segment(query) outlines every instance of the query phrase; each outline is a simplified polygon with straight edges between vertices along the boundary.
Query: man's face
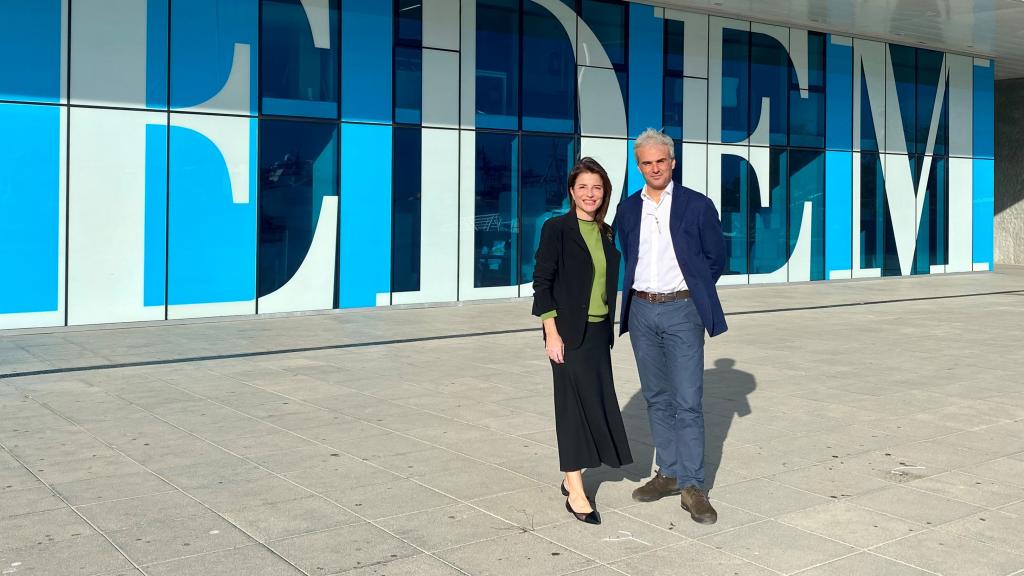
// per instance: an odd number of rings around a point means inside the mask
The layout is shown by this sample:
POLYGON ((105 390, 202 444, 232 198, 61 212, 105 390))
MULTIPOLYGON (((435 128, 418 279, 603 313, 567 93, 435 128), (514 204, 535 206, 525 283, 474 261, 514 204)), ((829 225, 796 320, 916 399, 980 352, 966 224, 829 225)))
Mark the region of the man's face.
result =
POLYGON ((675 166, 675 160, 670 158, 668 147, 663 145, 651 145, 638 148, 636 152, 638 166, 649 188, 660 190, 666 189, 672 177, 672 172, 675 166))

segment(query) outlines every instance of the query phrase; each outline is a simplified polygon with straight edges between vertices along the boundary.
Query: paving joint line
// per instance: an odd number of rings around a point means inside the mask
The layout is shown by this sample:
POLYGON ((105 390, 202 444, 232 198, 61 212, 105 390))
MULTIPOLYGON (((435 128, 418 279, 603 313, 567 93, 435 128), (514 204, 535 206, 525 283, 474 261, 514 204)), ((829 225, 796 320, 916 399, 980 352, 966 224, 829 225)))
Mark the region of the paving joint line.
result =
POLYGON ((81 519, 85 522, 99 535, 105 540, 127 561, 136 569, 145 576, 146 573, 139 564, 129 557, 125 551, 119 546, 103 531, 71 505, 69 501, 62 495, 53 489, 52 485, 44 480, 21 459, 16 455, 4 444, 0 441, 0 448, 13 458, 20 465, 47 488, 81 519))
MULTIPOLYGON (((153 414, 157 418, 195 437, 249 462, 286 481, 312 494, 320 497, 351 513, 384 532, 416 549, 461 572, 468 575, 465 571, 444 559, 435 555, 379 525, 376 521, 349 509, 340 503, 324 495, 314 491, 298 483, 271 470, 247 457, 233 452, 215 443, 160 417, 159 415, 153 414)), ((248 418, 265 423, 283 431, 324 447, 346 455, 355 461, 365 463, 387 472, 394 473, 377 464, 361 458, 355 455, 301 435, 295 432, 262 420, 223 403, 218 400, 208 398, 177 386, 165 380, 161 380, 167 385, 235 412, 248 418)), ((516 529, 520 529, 518 525, 460 498, 431 486, 427 485, 412 477, 407 477, 397 474, 399 476, 482 512, 510 525, 516 529)), ((253 388, 273 393, 286 398, 329 412, 335 412, 330 409, 315 405, 305 400, 296 398, 277 392, 263 388, 228 375, 223 375, 253 388)), ((602 563, 579 551, 545 537, 537 533, 537 536, 596 563, 602 563)), ((423 442, 406 434, 391 430, 377 424, 356 418, 366 424, 423 442)), ((471 458, 485 465, 492 465, 481 460, 454 451, 442 446, 424 442, 429 445, 471 458)), ((508 471, 533 481, 537 481, 513 471, 508 471)), ((121 398, 121 399, 136 405, 129 400, 121 398)))
MULTIPOLYGON (((308 572, 302 569, 235 523, 214 509, 163 476, 90 431, 86 427, 71 419, 52 407, 47 403, 29 396, 38 404, 74 425, 77 429, 81 430, 93 438, 168 484, 189 498, 195 501, 249 538, 256 544, 262 546, 286 563, 293 567, 301 573, 309 576, 308 572)), ((104 393, 128 402, 132 405, 138 407, 158 419, 182 431, 199 438, 190 432, 164 419, 152 412, 114 394, 110 394, 104 390, 104 393)), ((76 510, 76 512, 117 548, 135 567, 145 574, 141 566, 129 558, 108 536, 76 510)), ((228 453, 243 458, 232 452, 205 439, 200 438, 228 453)))
MULTIPOLYGON (((229 353, 213 355, 78 366, 4 373, 0 375, 0 380, 14 378, 91 371, 176 364, 301 353, 320 351, 417 343, 423 342, 518 334, 537 331, 537 327, 500 330, 370 341, 284 349, 229 353)), ((990 292, 853 302, 801 307, 795 307, 729 312, 726 316, 754 315, 890 304, 926 301, 1003 295, 1024 293, 1024 289, 990 292)))
MULTIPOLYGON (((407 433, 396 431, 376 423, 365 420, 359 417, 341 413, 329 408, 317 405, 312 401, 293 397, 278 391, 268 389, 240 379, 230 374, 221 374, 224 376, 256 389, 273 394, 328 412, 341 414, 386 431, 411 438, 442 450, 472 459, 482 464, 496 467, 505 471, 540 484, 537 480, 515 471, 503 467, 498 464, 493 464, 467 454, 462 453, 441 445, 419 439, 407 433)), ((511 525, 510 529, 531 533, 555 545, 563 548, 617 572, 625 574, 621 570, 602 562, 568 546, 537 533, 537 530, 567 522, 556 522, 539 527, 535 527, 528 530, 513 522, 481 508, 472 503, 476 500, 463 500, 436 488, 425 484, 414 478, 397 474, 402 477, 434 491, 438 492, 462 504, 466 505, 511 525)), ((362 462, 367 463, 386 471, 393 472, 379 465, 362 459, 354 455, 308 438, 300 434, 271 423, 265 422, 278 429, 323 446, 343 453, 362 462)), ((168 385, 231 410, 249 418, 262 422, 259 418, 246 413, 236 408, 223 404, 217 400, 211 399, 177 387, 173 383, 162 380, 168 385)), ((493 537, 470 543, 465 543, 445 550, 452 549, 468 545, 491 540, 507 536, 507 534, 493 537)), ((457 422, 492 431, 477 424, 463 421, 443 416, 457 422)), ((349 389, 354 392, 373 399, 380 400, 380 398, 359 390, 349 389)), ((664 529, 647 521, 630 516, 631 518, 660 530, 664 529)), ((537 485, 511 491, 503 494, 508 494, 537 488, 537 485)), ((493 431, 520 440, 529 440, 498 431, 493 431)), ((409 407, 428 413, 441 416, 443 415, 415 407, 409 407)), ((489 495, 480 499, 503 495, 499 494, 489 495)), ((407 405, 395 402, 403 407, 407 405)), ((536 443, 544 447, 551 448, 545 445, 536 443)), ((610 509, 614 511, 622 512, 617 509, 610 509)), ((379 527, 390 534, 385 528, 379 527)), ((434 555, 425 551, 426 554, 434 555)))

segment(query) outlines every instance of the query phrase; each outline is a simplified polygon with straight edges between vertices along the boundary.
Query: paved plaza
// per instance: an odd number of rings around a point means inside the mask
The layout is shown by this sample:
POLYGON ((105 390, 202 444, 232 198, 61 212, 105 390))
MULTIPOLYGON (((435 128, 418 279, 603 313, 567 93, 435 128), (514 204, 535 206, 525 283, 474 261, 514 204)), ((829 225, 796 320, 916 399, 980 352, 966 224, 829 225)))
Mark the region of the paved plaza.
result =
POLYGON ((994 273, 722 289, 730 332, 707 342, 705 399, 710 496, 721 517, 713 527, 694 524, 675 498, 639 505, 629 495, 651 472, 654 454, 628 337, 612 350, 619 398, 636 462, 628 468, 588 470, 583 478, 605 520, 599 527, 577 522, 564 510, 555 444, 550 370, 528 300, 416 309, 374 309, 288 317, 0 333, 0 574, 124 576, 219 575, 563 575, 914 575, 999 576, 1024 573, 1024 269, 1002 269, 994 273))

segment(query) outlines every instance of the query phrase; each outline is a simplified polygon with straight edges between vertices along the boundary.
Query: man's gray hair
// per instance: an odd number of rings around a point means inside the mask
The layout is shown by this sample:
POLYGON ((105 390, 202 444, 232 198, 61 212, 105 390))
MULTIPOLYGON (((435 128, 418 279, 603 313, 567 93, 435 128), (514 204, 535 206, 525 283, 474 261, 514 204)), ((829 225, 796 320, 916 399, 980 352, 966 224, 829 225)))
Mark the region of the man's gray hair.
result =
POLYGON ((659 145, 666 146, 668 150, 668 155, 669 159, 675 159, 675 152, 674 141, 664 133, 653 128, 646 128, 636 139, 633 146, 635 159, 638 160, 637 156, 637 152, 640 148, 659 145))

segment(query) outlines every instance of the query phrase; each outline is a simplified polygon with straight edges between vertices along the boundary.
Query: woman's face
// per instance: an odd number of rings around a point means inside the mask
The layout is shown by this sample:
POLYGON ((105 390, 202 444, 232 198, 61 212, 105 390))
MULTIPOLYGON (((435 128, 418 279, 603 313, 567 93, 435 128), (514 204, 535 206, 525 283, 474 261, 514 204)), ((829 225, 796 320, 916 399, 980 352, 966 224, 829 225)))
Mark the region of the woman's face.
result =
POLYGON ((576 206, 578 212, 582 212, 593 219, 601 205, 605 194, 601 177, 597 174, 585 172, 578 175, 573 186, 570 191, 576 206))

